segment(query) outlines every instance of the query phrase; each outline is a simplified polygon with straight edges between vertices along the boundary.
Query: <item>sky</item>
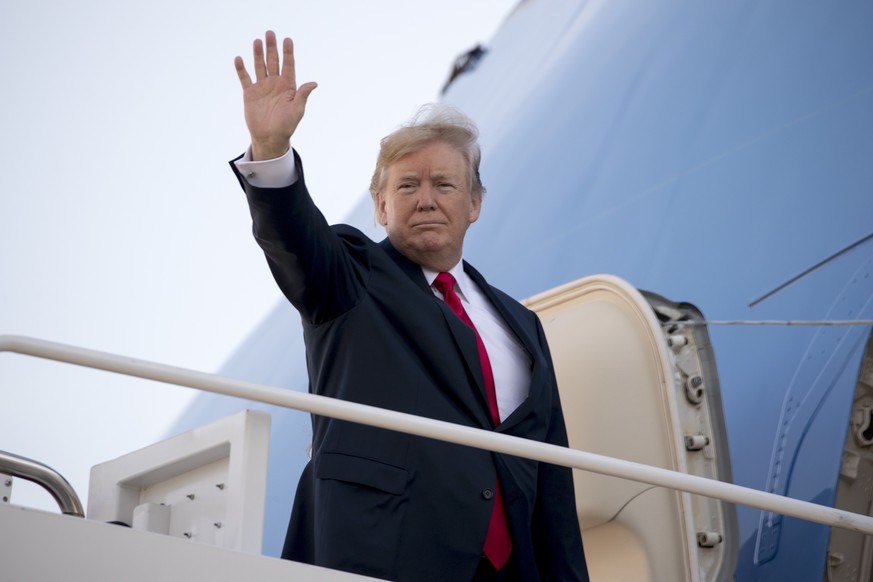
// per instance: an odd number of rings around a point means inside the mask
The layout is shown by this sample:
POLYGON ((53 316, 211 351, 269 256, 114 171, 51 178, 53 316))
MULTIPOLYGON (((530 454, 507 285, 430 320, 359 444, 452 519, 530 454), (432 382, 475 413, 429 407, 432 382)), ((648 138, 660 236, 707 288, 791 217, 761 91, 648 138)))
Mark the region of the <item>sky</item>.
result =
MULTIPOLYGON (((431 3, 390 0, 248 0, 153 0, 146 2, 32 0, 0 4, 0 69, 3 75, 0 115, 0 162, 6 168, 0 196, 0 333, 29 336, 214 373, 281 298, 253 238, 245 199, 226 163, 249 145, 233 58, 242 55, 251 71, 251 41, 269 29, 295 40, 298 82, 318 81, 293 142, 305 161, 309 188, 329 222, 339 222, 366 191, 380 139, 414 114, 420 105, 437 100, 455 57, 479 43, 486 44, 517 0, 443 0, 431 3)), ((66 476, 86 506, 90 467, 160 440, 195 393, 190 389, 143 381, 8 353, 0 353, 0 449, 45 463, 66 476)), ((13 503, 55 511, 55 504, 43 490, 16 478, 12 492, 13 503)))

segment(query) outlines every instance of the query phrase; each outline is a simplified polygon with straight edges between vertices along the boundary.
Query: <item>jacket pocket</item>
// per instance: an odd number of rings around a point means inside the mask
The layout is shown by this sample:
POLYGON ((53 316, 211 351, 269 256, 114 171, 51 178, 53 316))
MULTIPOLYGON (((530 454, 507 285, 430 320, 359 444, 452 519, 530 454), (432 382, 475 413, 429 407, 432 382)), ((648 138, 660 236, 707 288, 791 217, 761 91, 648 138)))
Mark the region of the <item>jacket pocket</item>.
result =
POLYGON ((404 492, 408 483, 409 475, 407 470, 367 458, 339 453, 322 453, 316 460, 315 473, 316 479, 329 479, 348 482, 373 488, 395 495, 399 495, 404 492))
POLYGON ((403 537, 402 531, 408 499, 407 486, 410 474, 407 470, 367 458, 337 453, 321 453, 315 460, 316 513, 315 540, 315 564, 381 578, 396 579, 396 565, 403 537))

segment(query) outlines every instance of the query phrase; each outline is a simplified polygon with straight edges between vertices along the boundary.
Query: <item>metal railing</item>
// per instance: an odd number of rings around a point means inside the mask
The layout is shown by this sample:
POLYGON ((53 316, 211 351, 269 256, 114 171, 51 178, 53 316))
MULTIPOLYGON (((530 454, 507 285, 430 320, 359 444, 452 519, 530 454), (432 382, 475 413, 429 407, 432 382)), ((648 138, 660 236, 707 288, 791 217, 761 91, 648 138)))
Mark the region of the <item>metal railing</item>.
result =
POLYGON ((866 534, 873 534, 873 517, 867 516, 723 482, 578 450, 571 449, 441 421, 311 394, 300 393, 250 382, 230 379, 215 375, 22 336, 1 335, 0 350, 143 378, 303 411, 311 413, 507 454, 701 495, 866 534))
POLYGON ((14 477, 21 478, 35 483, 44 489, 55 499, 62 513, 79 517, 84 517, 83 507, 75 491, 66 479, 59 473, 50 467, 39 462, 4 451, 0 451, 0 473, 14 477))

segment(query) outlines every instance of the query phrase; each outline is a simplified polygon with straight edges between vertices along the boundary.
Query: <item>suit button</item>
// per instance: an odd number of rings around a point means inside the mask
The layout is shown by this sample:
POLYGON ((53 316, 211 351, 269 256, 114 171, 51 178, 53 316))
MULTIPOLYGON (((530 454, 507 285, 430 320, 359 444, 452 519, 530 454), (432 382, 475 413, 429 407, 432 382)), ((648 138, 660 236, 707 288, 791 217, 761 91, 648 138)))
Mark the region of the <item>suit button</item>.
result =
POLYGON ((493 498, 494 494, 493 490, 489 489, 484 489, 482 492, 482 497, 487 500, 489 500, 493 498))

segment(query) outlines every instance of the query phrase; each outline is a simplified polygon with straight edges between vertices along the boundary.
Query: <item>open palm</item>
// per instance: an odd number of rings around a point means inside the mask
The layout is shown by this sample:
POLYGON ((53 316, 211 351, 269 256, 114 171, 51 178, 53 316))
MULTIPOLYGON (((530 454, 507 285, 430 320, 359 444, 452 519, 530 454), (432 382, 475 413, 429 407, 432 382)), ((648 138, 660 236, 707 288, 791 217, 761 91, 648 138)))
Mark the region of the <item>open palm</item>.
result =
POLYGON ((306 83, 297 88, 293 44, 290 38, 284 38, 281 68, 275 34, 271 31, 266 31, 266 56, 261 39, 255 40, 253 44, 255 83, 251 78, 240 56, 235 58, 235 67, 243 90, 245 117, 252 141, 253 160, 268 159, 283 155, 289 148, 289 141, 303 116, 307 99, 317 85, 313 83, 306 83))

